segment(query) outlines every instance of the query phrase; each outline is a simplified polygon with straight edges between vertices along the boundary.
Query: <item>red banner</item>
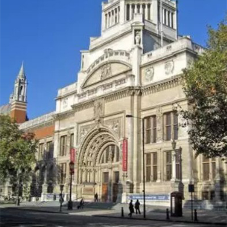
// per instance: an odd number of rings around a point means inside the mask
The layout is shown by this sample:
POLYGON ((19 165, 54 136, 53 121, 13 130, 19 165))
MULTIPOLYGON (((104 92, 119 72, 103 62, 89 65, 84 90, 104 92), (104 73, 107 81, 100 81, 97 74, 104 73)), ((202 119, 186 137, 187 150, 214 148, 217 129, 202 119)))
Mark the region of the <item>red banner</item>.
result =
POLYGON ((76 163, 75 162, 75 148, 71 148, 70 151, 70 162, 76 163))
POLYGON ((125 138, 123 141, 123 145, 122 150, 123 154, 122 155, 123 159, 122 157, 122 169, 123 171, 127 171, 127 167, 128 153, 128 140, 125 138))

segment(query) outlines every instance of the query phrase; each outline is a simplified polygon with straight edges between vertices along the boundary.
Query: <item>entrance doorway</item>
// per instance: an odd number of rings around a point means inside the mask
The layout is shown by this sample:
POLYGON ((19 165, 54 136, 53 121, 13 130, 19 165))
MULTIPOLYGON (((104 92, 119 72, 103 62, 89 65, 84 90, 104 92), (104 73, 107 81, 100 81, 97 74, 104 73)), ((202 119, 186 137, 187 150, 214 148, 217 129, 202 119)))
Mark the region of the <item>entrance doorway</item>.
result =
POLYGON ((109 177, 109 173, 107 172, 103 172, 103 177, 102 192, 102 200, 103 202, 107 202, 108 200, 108 187, 109 177))

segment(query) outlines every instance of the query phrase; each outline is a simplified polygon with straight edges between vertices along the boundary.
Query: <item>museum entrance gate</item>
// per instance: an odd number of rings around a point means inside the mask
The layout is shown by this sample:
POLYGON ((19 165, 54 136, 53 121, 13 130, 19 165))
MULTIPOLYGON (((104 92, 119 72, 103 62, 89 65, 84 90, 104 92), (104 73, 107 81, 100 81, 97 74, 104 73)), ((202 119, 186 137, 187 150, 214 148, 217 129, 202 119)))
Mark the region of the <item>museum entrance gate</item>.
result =
POLYGON ((118 187, 120 164, 120 150, 117 142, 113 135, 109 130, 105 128, 101 128, 101 129, 90 132, 80 149, 80 153, 78 159, 79 167, 78 180, 80 185, 78 190, 80 195, 86 200, 91 200, 92 196, 87 194, 85 189, 90 185, 90 188, 93 188, 93 198, 95 193, 98 193, 98 198, 103 202, 116 202, 119 192, 118 187))

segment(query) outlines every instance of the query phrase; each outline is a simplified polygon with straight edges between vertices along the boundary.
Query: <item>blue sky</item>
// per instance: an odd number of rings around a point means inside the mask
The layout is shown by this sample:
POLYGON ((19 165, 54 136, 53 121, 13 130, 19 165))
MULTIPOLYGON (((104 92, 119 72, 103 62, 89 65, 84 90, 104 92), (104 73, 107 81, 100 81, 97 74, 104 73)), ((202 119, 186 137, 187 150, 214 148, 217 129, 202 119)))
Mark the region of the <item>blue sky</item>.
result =
MULTIPOLYGON (((85 1, 74 0, 0 0, 0 106, 8 103, 9 97, 13 90, 14 82, 19 71, 22 61, 24 61, 26 75, 28 80, 28 116, 30 119, 55 110, 55 100, 58 89, 76 81, 76 77, 80 66, 80 50, 88 49, 90 36, 100 36, 101 14, 101 4, 102 0, 83 0, 85 1)), ((227 0, 179 0, 179 34, 184 35, 191 35, 194 41, 201 45, 205 45, 207 37, 207 30, 206 26, 210 25, 216 28, 218 23, 225 17, 227 10, 227 0)))

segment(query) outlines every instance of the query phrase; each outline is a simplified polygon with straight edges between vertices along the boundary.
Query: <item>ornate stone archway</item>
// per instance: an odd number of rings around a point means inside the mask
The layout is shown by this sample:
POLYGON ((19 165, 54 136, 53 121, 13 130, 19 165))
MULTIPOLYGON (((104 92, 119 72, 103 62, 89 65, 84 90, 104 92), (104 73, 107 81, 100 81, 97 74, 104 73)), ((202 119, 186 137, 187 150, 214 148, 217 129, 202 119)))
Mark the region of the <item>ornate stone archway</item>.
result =
POLYGON ((84 139, 79 150, 77 167, 78 166, 77 172, 78 174, 77 181, 79 188, 79 194, 86 199, 93 199, 95 193, 98 193, 99 197, 104 201, 112 201, 114 197, 116 201, 118 189, 117 191, 117 184, 119 180, 120 162, 120 150, 118 146, 118 139, 114 133, 111 133, 109 129, 104 127, 100 127, 92 130, 84 139), (113 192, 113 188, 115 189, 113 192))

